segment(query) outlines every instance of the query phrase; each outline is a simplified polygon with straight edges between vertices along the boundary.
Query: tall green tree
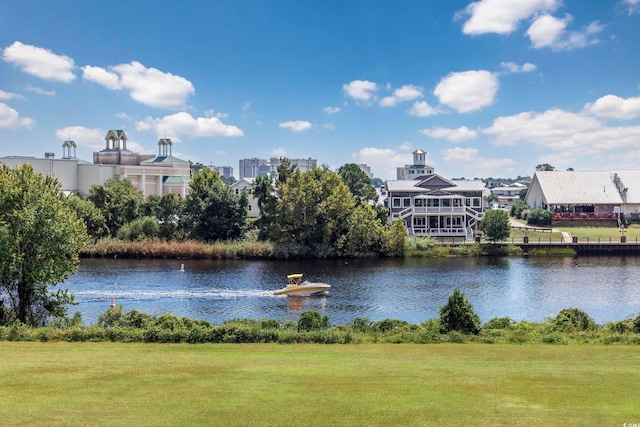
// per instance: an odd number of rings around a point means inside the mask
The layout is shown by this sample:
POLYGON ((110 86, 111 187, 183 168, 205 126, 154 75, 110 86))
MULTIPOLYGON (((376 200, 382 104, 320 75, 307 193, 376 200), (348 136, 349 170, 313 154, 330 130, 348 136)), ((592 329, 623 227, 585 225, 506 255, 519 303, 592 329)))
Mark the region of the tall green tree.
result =
POLYGON ((0 167, 0 297, 14 313, 18 320, 28 325, 43 325, 51 317, 66 316, 68 304, 73 303, 73 296, 60 289, 54 292, 49 289, 66 279, 77 270, 79 262, 78 251, 89 242, 84 222, 77 217, 76 211, 62 191, 60 183, 55 178, 35 173, 32 166, 27 164, 11 169, 3 163, 0 167))
POLYGON ((197 172, 193 177, 190 183, 191 192, 187 195, 185 203, 186 225, 191 237, 201 240, 207 241, 226 240, 239 238, 244 231, 247 213, 248 197, 244 190, 237 196, 230 187, 224 184, 217 173, 205 167, 197 172))
POLYGON ((536 171, 555 171, 555 167, 547 163, 543 164, 540 164, 535 167, 536 171))
POLYGON ((509 237, 510 233, 509 215, 504 210, 488 210, 485 214, 480 226, 480 230, 484 233, 486 239, 493 243, 504 240, 509 237))
POLYGON ((116 176, 106 181, 104 185, 92 185, 87 196, 87 200, 91 201, 102 213, 104 217, 111 236, 115 237, 118 231, 124 224, 128 223, 141 216, 140 209, 144 199, 142 192, 136 189, 130 181, 119 176, 116 176))
POLYGON ((74 194, 69 196, 68 199, 70 206, 73 207, 78 217, 84 221, 88 235, 95 241, 109 235, 109 231, 103 214, 92 202, 74 194))
POLYGON ((378 253, 380 251, 383 238, 383 227, 379 220, 375 211, 371 205, 365 202, 361 202, 351 213, 346 220, 346 232, 337 239, 336 245, 340 251, 340 255, 352 257, 374 253, 378 253))
POLYGON ((371 184, 371 180, 367 174, 355 163, 348 163, 339 168, 338 173, 342 178, 343 182, 347 185, 349 189, 355 198, 360 201, 376 201, 378 197, 375 189, 371 184))

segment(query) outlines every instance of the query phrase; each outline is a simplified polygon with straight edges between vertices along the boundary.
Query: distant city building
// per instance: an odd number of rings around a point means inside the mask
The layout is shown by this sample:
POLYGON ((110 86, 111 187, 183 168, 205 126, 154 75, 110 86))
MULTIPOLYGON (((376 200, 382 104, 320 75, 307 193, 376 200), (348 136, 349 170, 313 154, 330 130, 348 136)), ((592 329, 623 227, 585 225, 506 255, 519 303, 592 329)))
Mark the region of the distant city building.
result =
POLYGON ((371 168, 369 165, 365 164, 358 164, 358 165, 361 169, 369 178, 373 178, 373 173, 371 172, 371 168))
MULTIPOLYGON (((270 175, 275 176, 277 173, 277 169, 281 164, 281 159, 277 157, 272 157, 268 159, 255 158, 239 159, 239 179, 248 178, 255 178, 259 176, 263 176, 270 175)), ((308 158, 306 159, 288 159, 291 165, 295 165, 300 172, 305 172, 317 166, 317 159, 308 158)))
POLYGON ((219 176, 226 178, 231 178, 233 175, 233 167, 229 166, 219 166, 209 165, 208 168, 218 173, 219 176))
POLYGON ((433 167, 426 165, 426 154, 428 153, 420 149, 418 149, 412 153, 414 157, 414 164, 410 165, 406 165, 402 167, 397 167, 397 180, 413 180, 421 176, 430 175, 434 173, 433 167))

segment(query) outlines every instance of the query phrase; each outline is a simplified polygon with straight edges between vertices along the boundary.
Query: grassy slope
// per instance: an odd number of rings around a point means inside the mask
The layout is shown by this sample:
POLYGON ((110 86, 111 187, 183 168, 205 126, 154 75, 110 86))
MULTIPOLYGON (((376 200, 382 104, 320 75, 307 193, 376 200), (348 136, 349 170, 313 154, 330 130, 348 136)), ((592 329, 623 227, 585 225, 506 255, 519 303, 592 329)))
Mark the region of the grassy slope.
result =
POLYGON ((0 407, 0 419, 4 425, 176 425, 319 426, 528 425, 618 425, 640 421, 636 398, 640 393, 640 354, 636 346, 583 345, 579 346, 451 344, 428 345, 392 344, 354 345, 279 345, 275 344, 243 345, 175 345, 96 343, 31 343, 1 342, 0 347, 0 391, 3 403, 0 407))

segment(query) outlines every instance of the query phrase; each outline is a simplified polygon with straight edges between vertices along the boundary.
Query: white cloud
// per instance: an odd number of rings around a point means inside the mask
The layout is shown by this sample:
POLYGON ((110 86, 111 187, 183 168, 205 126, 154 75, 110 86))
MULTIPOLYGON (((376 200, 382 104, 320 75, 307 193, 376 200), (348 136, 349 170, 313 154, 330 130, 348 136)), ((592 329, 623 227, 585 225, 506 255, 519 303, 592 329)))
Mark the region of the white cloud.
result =
POLYGON ((414 103, 413 107, 408 110, 408 114, 420 117, 425 117, 438 114, 438 111, 432 107, 425 101, 418 101, 414 103))
POLYGON ((400 145, 399 149, 403 151, 412 151, 413 146, 411 142, 407 141, 405 141, 400 145))
POLYGON ((457 18, 469 16, 469 19, 463 24, 463 33, 470 35, 478 35, 487 33, 508 34, 514 31, 520 21, 528 19, 538 14, 545 12, 551 12, 557 9, 561 4, 561 0, 480 0, 470 4, 462 11, 456 14, 457 18))
POLYGON ((285 148, 281 147, 277 147, 271 151, 271 155, 277 157, 286 157, 287 153, 285 148))
POLYGON ((392 149, 366 147, 354 154, 354 158, 358 159, 356 163, 362 163, 370 165, 376 176, 378 176, 383 179, 396 179, 397 175, 397 167, 412 163, 412 155, 409 153, 401 153, 392 149))
POLYGON ((562 19, 556 18, 550 15, 543 15, 536 18, 529 28, 526 33, 532 43, 533 47, 537 49, 547 47, 556 50, 567 50, 580 48, 600 42, 595 36, 603 30, 603 26, 596 21, 593 22, 580 31, 566 32, 567 25, 573 20, 572 15, 567 15, 562 19))
POLYGON ((196 118, 185 112, 181 112, 160 118, 147 117, 144 121, 140 121, 136 123, 136 130, 153 130, 157 136, 162 137, 166 131, 167 136, 176 141, 180 141, 179 134, 183 134, 195 137, 219 137, 226 136, 230 137, 243 136, 244 134, 242 130, 236 126, 223 124, 218 117, 200 117, 196 118))
POLYGON ((335 125, 332 123, 328 122, 323 124, 323 128, 330 130, 335 130, 335 125))
POLYGON ((410 85, 404 85, 393 92, 392 96, 388 96, 383 98, 380 102, 380 106, 387 107, 392 107, 401 102, 410 101, 414 100, 423 96, 423 88, 418 86, 410 85))
POLYGON ((7 92, 0 90, 0 100, 22 99, 24 98, 22 95, 10 92, 7 92))
POLYGON ((341 111, 340 107, 332 107, 330 106, 323 108, 323 110, 321 110, 327 114, 332 115, 337 113, 341 111))
POLYGON ((86 66, 82 68, 83 73, 82 78, 85 80, 91 81, 99 84, 109 89, 114 90, 118 90, 122 89, 120 82, 120 76, 116 73, 105 70, 104 68, 92 66, 86 66))
POLYGON ((49 50, 16 41, 10 46, 3 50, 3 60, 18 66, 25 72, 43 79, 48 80, 59 81, 67 83, 72 81, 77 77, 72 71, 74 67, 74 60, 67 56, 55 54, 49 50))
POLYGON ((435 127, 428 129, 419 130, 419 133, 432 138, 439 139, 446 139, 452 142, 457 143, 471 139, 477 138, 478 134, 476 130, 471 130, 464 126, 456 129, 452 129, 440 127, 435 127))
POLYGON ((624 99, 614 95, 607 95, 600 98, 593 103, 587 104, 585 107, 585 111, 599 117, 624 120, 634 119, 640 117, 640 97, 633 97, 624 99))
POLYGON ((547 150, 558 152, 565 152, 569 150, 577 156, 586 156, 595 153, 605 153, 611 150, 621 148, 637 148, 637 142, 640 138, 640 126, 623 126, 615 127, 607 126, 599 120, 595 118, 558 109, 551 109, 542 113, 524 112, 516 115, 496 118, 492 126, 481 131, 484 134, 495 136, 495 143, 499 145, 513 145, 519 142, 529 143, 540 146, 547 150))
POLYGON ((484 176, 489 175, 498 170, 508 168, 516 165, 516 163, 513 159, 505 158, 484 158, 479 155, 479 151, 474 148, 468 148, 464 149, 458 147, 450 149, 444 151, 443 158, 447 163, 454 165, 464 164, 466 169, 467 169, 477 176, 484 176))
POLYGON ((128 89, 133 100, 155 108, 165 108, 172 109, 184 107, 188 96, 194 94, 195 90, 191 82, 183 77, 163 72, 154 68, 148 68, 136 61, 129 64, 121 64, 111 67, 107 70, 102 68, 89 66, 83 67, 83 79, 92 81, 112 90, 128 89))
POLYGON ((119 112, 115 114, 115 117, 124 120, 133 121, 135 120, 134 117, 130 116, 126 113, 122 112, 119 112))
POLYGON ((279 128, 289 129, 294 132, 298 132, 305 131, 311 129, 313 125, 309 122, 307 121, 303 121, 297 120, 299 121, 291 121, 280 123, 279 124, 279 128))
MULTIPOLYGON (((77 145, 89 148, 96 151, 102 150, 106 148, 105 138, 107 131, 97 128, 88 128, 80 126, 71 126, 58 129, 55 132, 56 137, 61 140, 73 140, 77 145)), ((130 146, 129 141, 127 141, 127 149, 131 149, 130 146)))
POLYGON ((0 129, 9 129, 30 128, 34 123, 33 119, 26 117, 20 117, 20 114, 15 110, 4 103, 0 103, 0 129))
POLYGON ((41 95, 48 96, 55 96, 57 91, 53 90, 48 90, 48 91, 41 88, 32 86, 33 85, 25 85, 25 90, 41 95))
POLYGON ((485 70, 473 70, 462 72, 454 72, 441 79, 433 92, 439 99, 440 103, 450 107, 461 113, 476 111, 492 104, 499 86, 499 82, 496 76, 490 72, 485 70))
POLYGON ((355 80, 351 82, 343 85, 343 90, 347 96, 352 98, 357 101, 367 103, 374 101, 376 97, 376 93, 378 90, 376 83, 368 81, 359 80, 355 80))
POLYGON ((516 73, 529 72, 533 71, 538 68, 536 65, 528 62, 520 66, 513 62, 501 62, 501 66, 506 69, 510 73, 516 73))

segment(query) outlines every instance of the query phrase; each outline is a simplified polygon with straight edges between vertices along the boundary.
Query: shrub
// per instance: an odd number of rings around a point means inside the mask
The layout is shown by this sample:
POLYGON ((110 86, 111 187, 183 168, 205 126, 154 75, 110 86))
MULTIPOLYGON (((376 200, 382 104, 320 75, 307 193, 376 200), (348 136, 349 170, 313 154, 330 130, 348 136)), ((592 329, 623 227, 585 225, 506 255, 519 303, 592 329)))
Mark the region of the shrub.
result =
POLYGON ((526 219, 528 224, 533 225, 546 226, 551 225, 551 213, 544 209, 539 208, 528 211, 526 219))
POLYGON ((321 316, 319 312, 315 310, 310 310, 301 313, 297 324, 299 332, 305 331, 309 331, 328 328, 329 324, 329 319, 327 315, 321 316))
POLYGON ((638 333, 640 333, 640 313, 633 321, 633 332, 638 333))
POLYGON ((101 314, 98 316, 97 325, 104 328, 107 328, 119 326, 124 326, 124 315, 123 310, 121 305, 116 307, 110 307, 106 312, 101 314))
POLYGON ((371 321, 367 318, 356 317, 353 321, 351 325, 352 329, 356 332, 365 333, 370 332, 373 330, 373 326, 371 321))
POLYGON ((477 334, 480 329, 480 317, 473 311, 473 307, 457 287, 449 297, 448 302, 439 309, 441 331, 445 333, 452 331, 456 331, 468 334, 477 334))
POLYGON ((119 229, 117 234, 119 239, 131 241, 158 238, 160 235, 160 227, 157 221, 154 217, 148 216, 136 219, 124 225, 119 229))
POLYGON ((384 333, 395 332, 399 332, 410 329, 410 325, 408 322, 395 319, 385 319, 374 324, 373 327, 374 330, 384 333))
POLYGON ((483 325, 482 329, 510 329, 515 322, 508 317, 498 318, 497 317, 491 319, 483 325))
POLYGON ((551 322, 554 330, 564 332, 569 332, 593 330, 597 329, 597 325, 593 319, 585 312, 576 308, 569 308, 561 311, 551 322))

